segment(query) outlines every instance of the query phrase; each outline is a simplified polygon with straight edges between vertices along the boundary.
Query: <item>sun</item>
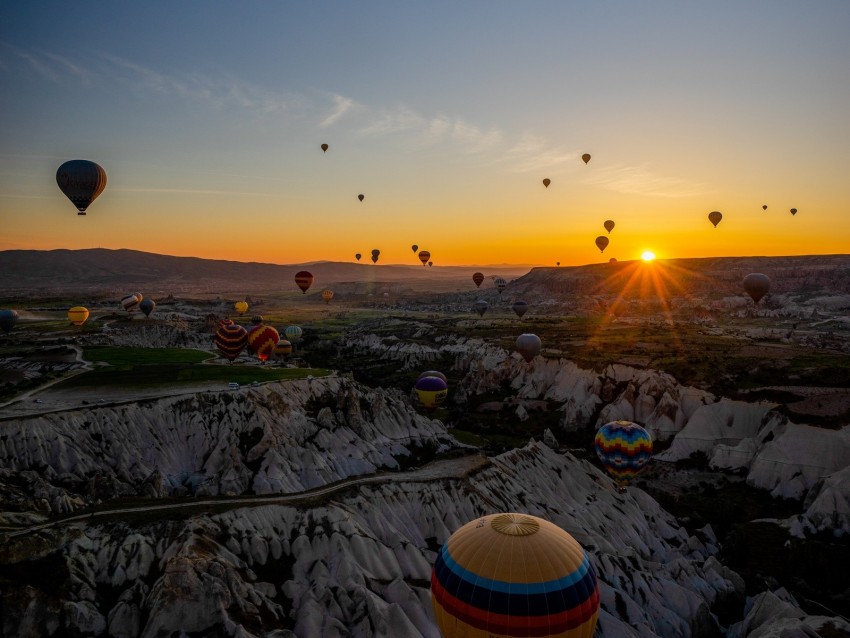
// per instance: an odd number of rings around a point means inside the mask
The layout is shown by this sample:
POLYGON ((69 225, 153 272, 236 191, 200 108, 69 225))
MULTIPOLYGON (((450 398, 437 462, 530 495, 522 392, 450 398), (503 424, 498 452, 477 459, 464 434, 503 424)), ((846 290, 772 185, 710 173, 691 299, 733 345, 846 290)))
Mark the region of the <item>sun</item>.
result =
POLYGON ((642 253, 641 257, 643 261, 648 262, 649 262, 653 261, 656 257, 656 255, 651 251, 647 250, 642 253))

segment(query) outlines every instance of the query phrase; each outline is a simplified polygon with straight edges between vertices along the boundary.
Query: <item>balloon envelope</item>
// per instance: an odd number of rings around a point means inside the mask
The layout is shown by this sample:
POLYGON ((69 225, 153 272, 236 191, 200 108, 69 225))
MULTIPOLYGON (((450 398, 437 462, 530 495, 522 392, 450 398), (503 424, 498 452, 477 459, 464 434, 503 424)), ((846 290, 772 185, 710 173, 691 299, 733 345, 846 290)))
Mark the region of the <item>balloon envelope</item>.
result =
POLYGON ((328 150, 329 146, 327 143, 323 143, 322 145, 321 143, 321 149, 325 152, 328 150))
POLYGON ((427 410, 433 410, 445 401, 447 394, 447 382, 439 377, 431 376, 426 377, 422 377, 416 382, 415 389, 420 402, 427 410))
POLYGON ((361 202, 363 201, 365 196, 362 194, 360 194, 359 193, 358 198, 361 202))
POLYGON ((605 248, 609 245, 609 239, 605 236, 598 236, 595 240, 595 244, 600 250, 600 252, 604 252, 605 248))
POLYGON ((507 284, 506 280, 500 277, 494 278, 494 283, 500 295, 505 288, 507 284))
POLYGON ((519 336, 516 341, 516 349, 527 362, 529 362, 540 353, 542 345, 540 338, 536 335, 527 333, 519 336))
POLYGON ((761 273, 750 273, 743 280, 743 286, 745 290, 753 300, 757 304, 770 289, 770 280, 768 276, 761 273))
POLYGON ((251 319, 251 324, 255 326, 263 324, 264 320, 263 316, 261 315, 253 315, 251 319))
POLYGON ((713 211, 709 213, 708 218, 715 228, 716 228, 722 219, 722 214, 718 211, 713 211))
POLYGON ((522 300, 518 300, 512 304, 512 308, 519 318, 522 318, 527 311, 529 306, 526 302, 522 300))
POLYGON ((293 325, 287 327, 284 332, 287 339, 293 343, 299 341, 303 333, 302 329, 298 326, 293 325))
POLYGON ((79 326, 85 323, 89 316, 89 311, 87 308, 80 306, 70 308, 67 312, 67 317, 72 324, 79 326))
POLYGON ((433 370, 429 370, 421 373, 418 378, 417 381, 423 378, 428 377, 436 377, 441 379, 445 382, 448 383, 446 376, 442 372, 433 370))
POLYGON ((473 309, 481 316, 485 313, 487 309, 489 304, 484 300, 479 300, 474 303, 473 309))
POLYGON ((308 290, 313 281, 313 275, 308 271, 298 271, 295 276, 295 282, 297 286, 301 289, 302 293, 306 294, 307 288, 308 290))
POLYGON ((581 158, 584 162, 586 164, 590 161, 591 157, 591 155, 587 153, 584 153, 581 158))
POLYGON ((247 343, 248 333, 246 329, 239 324, 222 322, 217 331, 214 338, 214 342, 224 357, 231 361, 238 357, 247 343))
POLYGON ((243 315, 248 310, 249 306, 247 302, 243 301, 239 301, 234 304, 234 309, 239 315, 243 315))
POLYGON ((790 211, 792 215, 796 215, 797 211, 797 209, 795 208, 791 208, 790 211))
POLYGON ((332 292, 330 289, 326 289, 322 291, 321 295, 323 299, 328 305, 330 301, 331 301, 334 295, 333 290, 332 292))
POLYGON ((597 454, 607 472, 618 482, 628 482, 638 474, 650 460, 653 448, 652 439, 648 432, 638 424, 628 421, 621 420, 611 422, 604 425, 599 429, 595 437, 594 443, 597 454))
POLYGON ((416 253, 418 250, 419 246, 415 244, 411 246, 412 252, 416 253))
POLYGON ((551 181, 549 178, 545 178, 544 177, 543 182, 544 187, 548 188, 549 184, 550 186, 551 181))
POLYGON ((609 234, 614 227, 615 226, 615 222, 611 220, 606 220, 603 225, 606 230, 609 234))
POLYGON ((762 206, 763 210, 767 210, 768 206, 769 205, 764 205, 762 206))
POLYGON ((361 253, 356 253, 355 256, 356 260, 359 261, 360 261, 361 257, 362 257, 361 253))
POLYGON ((480 287, 481 283, 484 281, 484 277, 483 273, 479 272, 477 272, 472 275, 472 279, 475 284, 476 284, 476 287, 480 287))
POLYGON ((570 534, 546 520, 523 513, 497 513, 483 516, 471 521, 452 534, 437 555, 431 578, 432 602, 438 626, 444 638, 482 638, 516 636, 557 636, 563 638, 591 638, 594 634, 598 616, 600 597, 596 574, 583 548, 570 534))
POLYGON ((425 250, 423 250, 419 252, 418 257, 422 263, 423 266, 425 266, 429 260, 431 255, 429 251, 425 250))
POLYGON ((273 357, 279 359, 285 358, 291 355, 293 348, 292 343, 285 339, 280 339, 274 349, 272 353, 273 357))
POLYGON ((87 160, 77 160, 66 161, 57 169, 56 180, 59 187, 77 209, 79 215, 85 215, 87 207, 102 193, 105 188, 107 180, 106 174, 103 168, 94 162, 87 160))
POLYGON ((249 349, 262 361, 266 361, 280 340, 280 336, 277 330, 273 326, 260 324, 252 328, 247 337, 247 344, 249 349))
POLYGON ((154 311, 156 307, 156 303, 151 299, 143 299, 139 304, 139 308, 146 316, 150 316, 150 314, 154 311))
POLYGON ((142 299, 141 295, 138 293, 133 293, 128 295, 121 299, 121 305, 124 310, 128 312, 131 312, 137 308, 142 299))
POLYGON ((17 322, 19 317, 17 311, 10 309, 2 309, 0 312, 0 329, 2 329, 4 333, 9 333, 17 322))

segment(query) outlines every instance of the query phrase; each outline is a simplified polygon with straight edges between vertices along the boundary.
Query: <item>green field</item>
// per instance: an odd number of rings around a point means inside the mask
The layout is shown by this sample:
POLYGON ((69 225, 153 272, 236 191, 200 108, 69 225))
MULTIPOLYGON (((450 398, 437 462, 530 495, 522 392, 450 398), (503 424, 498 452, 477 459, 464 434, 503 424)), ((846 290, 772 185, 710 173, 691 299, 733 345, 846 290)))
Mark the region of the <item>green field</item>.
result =
POLYGON ((84 348, 84 359, 91 362, 102 362, 112 366, 130 366, 150 364, 186 364, 198 363, 216 356, 209 352, 193 349, 171 348, 141 348, 94 346, 84 348))

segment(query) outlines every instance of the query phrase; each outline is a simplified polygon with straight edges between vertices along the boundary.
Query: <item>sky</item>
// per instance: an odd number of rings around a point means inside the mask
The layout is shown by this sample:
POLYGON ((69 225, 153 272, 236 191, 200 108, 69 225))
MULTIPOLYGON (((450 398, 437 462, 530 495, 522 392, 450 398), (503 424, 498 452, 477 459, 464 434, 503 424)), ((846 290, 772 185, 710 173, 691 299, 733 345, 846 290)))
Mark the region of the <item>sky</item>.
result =
POLYGON ((700 2, 611 0, 602 2, 399 1, 218 1, 72 2, 41 1, 0 3, 0 249, 127 248, 173 255, 290 264, 322 260, 349 261, 378 247, 382 263, 418 263, 411 245, 429 250, 435 265, 495 264, 575 265, 637 258, 647 249, 661 258, 850 253, 850 1, 765 0, 700 2), (56 185, 55 172, 65 160, 95 160, 108 174, 107 188, 81 217, 56 185), (593 243, 608 218, 616 223, 604 254, 593 243), (706 216, 715 209, 724 215, 715 229, 706 216))

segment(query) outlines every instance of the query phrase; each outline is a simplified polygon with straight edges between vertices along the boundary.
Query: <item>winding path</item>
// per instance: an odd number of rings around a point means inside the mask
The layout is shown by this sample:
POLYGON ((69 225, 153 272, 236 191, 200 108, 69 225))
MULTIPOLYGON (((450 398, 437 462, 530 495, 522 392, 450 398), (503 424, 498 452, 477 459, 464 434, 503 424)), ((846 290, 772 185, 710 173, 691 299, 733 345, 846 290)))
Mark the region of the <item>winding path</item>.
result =
POLYGON ((458 458, 435 461, 411 471, 379 474, 350 478, 333 484, 295 493, 245 497, 219 497, 200 500, 188 499, 183 502, 110 509, 76 515, 10 531, 6 530, 0 532, 0 537, 8 539, 37 532, 46 529, 81 521, 90 523, 99 518, 111 517, 120 514, 136 514, 142 512, 161 512, 178 511, 183 508, 194 508, 208 506, 227 505, 235 508, 274 505, 288 505, 329 495, 358 485, 381 484, 392 482, 423 482, 447 479, 461 479, 490 464, 490 460, 481 453, 458 458))

